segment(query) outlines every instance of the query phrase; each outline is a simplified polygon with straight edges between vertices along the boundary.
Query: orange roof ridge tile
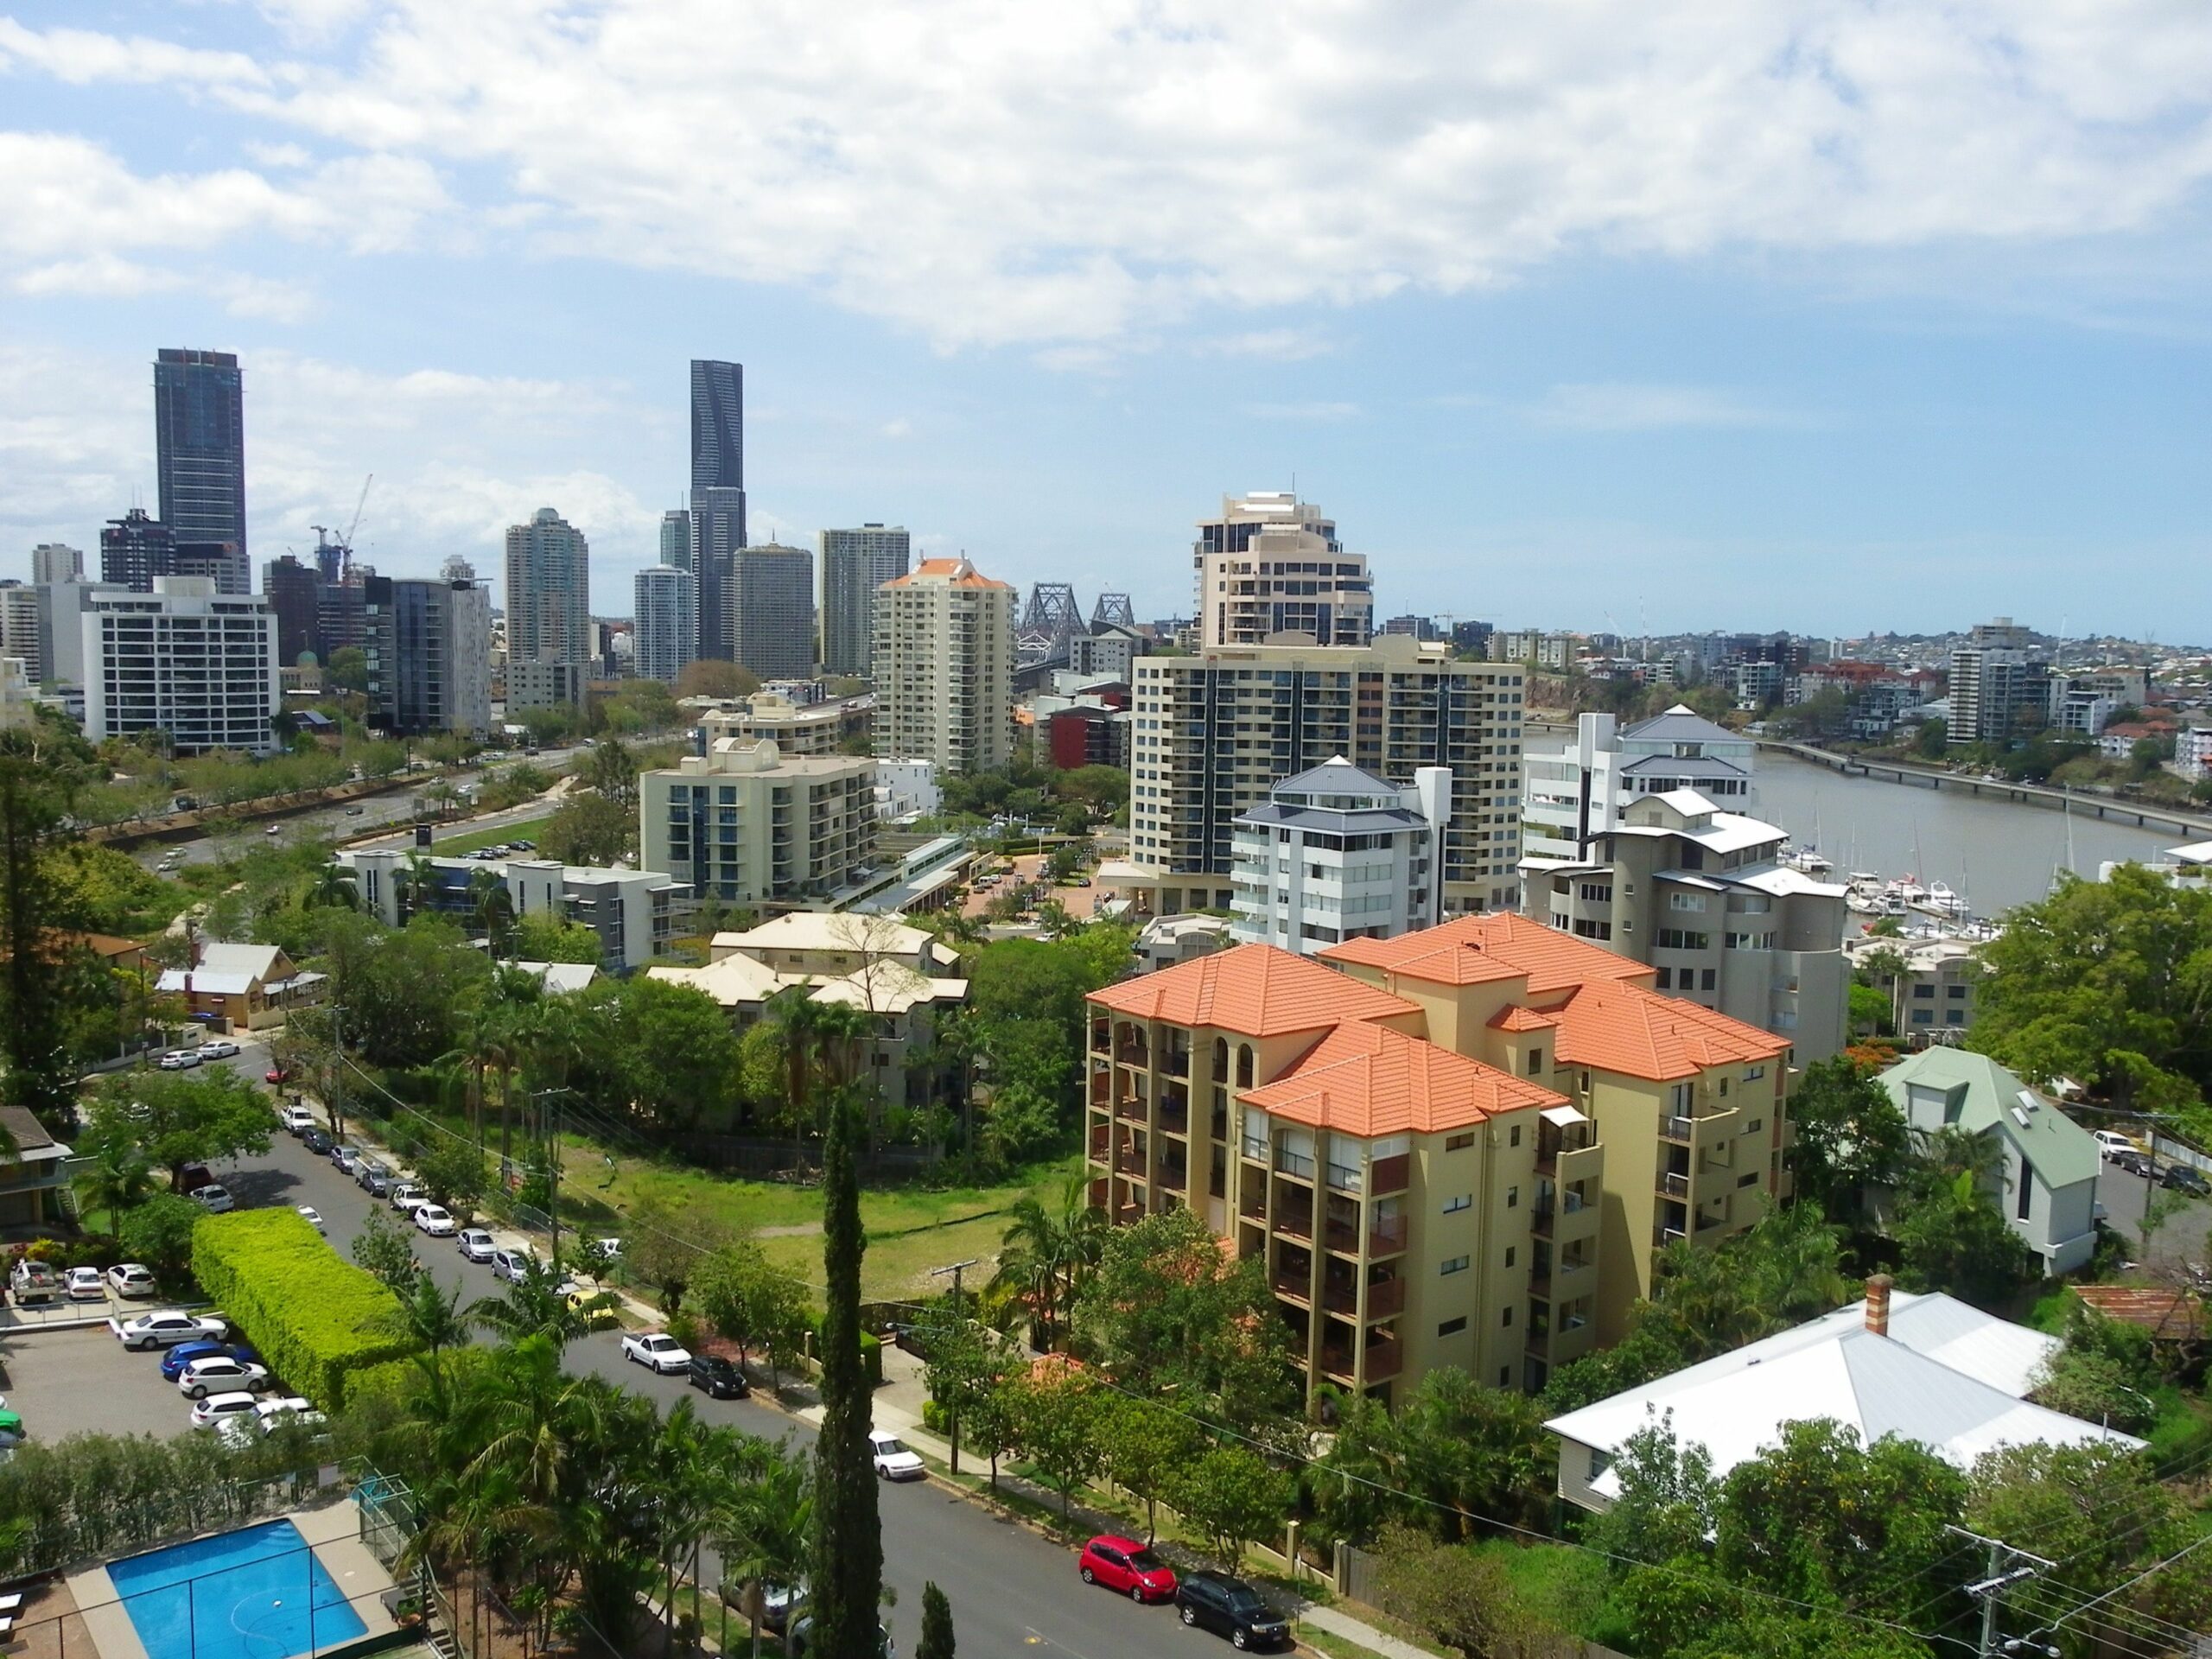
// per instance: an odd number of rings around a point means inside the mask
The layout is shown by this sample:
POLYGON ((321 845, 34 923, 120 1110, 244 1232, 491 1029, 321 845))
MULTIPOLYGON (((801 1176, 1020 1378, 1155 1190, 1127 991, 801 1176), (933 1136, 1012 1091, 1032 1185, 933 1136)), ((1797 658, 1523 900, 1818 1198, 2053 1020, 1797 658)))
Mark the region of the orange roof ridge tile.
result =
POLYGON ((1364 1021, 1340 1025, 1280 1077, 1243 1096, 1246 1103, 1292 1122, 1368 1139, 1402 1133, 1436 1133, 1469 1127, 1497 1114, 1566 1103, 1564 1096, 1393 1028, 1364 1021))
POLYGON ((1188 1027, 1211 1027, 1257 1038, 1320 1029, 1347 1021, 1362 1021, 1417 1014, 1417 1005, 1268 944, 1248 944, 1123 982, 1090 995, 1090 1003, 1137 1018, 1188 1027))

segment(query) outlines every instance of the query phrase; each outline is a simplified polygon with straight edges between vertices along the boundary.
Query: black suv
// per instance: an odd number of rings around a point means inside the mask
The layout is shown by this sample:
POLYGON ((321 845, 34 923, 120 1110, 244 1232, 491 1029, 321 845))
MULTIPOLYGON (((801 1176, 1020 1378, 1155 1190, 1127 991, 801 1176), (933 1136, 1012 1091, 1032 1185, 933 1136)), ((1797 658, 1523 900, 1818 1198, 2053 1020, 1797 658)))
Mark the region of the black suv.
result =
POLYGON ((1210 1571, 1198 1571, 1181 1575, 1174 1597, 1182 1623, 1226 1635, 1238 1649, 1288 1645, 1292 1639, 1291 1626, 1247 1582, 1210 1571))
POLYGON ((2161 1184, 2170 1189, 2181 1192, 2191 1197, 2201 1198, 2212 1196, 2212 1185, 2194 1167, 2185 1164, 2175 1163, 2165 1166, 2160 1173, 2161 1184))
POLYGON ((715 1356, 695 1355, 688 1361, 687 1380, 690 1387, 700 1389, 715 1399, 745 1398, 749 1391, 744 1376, 728 1359, 715 1356))

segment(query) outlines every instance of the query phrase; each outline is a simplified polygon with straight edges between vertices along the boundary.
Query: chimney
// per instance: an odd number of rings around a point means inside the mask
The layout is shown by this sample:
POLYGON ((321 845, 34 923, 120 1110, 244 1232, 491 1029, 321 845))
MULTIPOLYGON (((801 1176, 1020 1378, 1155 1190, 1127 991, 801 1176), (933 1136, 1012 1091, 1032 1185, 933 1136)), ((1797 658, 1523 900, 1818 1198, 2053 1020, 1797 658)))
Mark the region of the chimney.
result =
POLYGON ((1875 1274, 1866 1281, 1866 1329, 1872 1334, 1886 1337, 1888 1333, 1891 1293, 1894 1281, 1887 1274, 1875 1274))

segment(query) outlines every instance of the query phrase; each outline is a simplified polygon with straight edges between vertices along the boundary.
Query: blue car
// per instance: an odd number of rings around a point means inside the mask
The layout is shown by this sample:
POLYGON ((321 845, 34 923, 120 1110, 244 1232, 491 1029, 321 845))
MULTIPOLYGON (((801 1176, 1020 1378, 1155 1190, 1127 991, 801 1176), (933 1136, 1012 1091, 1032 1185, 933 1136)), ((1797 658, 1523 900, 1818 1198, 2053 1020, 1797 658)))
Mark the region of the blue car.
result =
POLYGON ((177 1344, 166 1351, 161 1362, 161 1373, 165 1379, 173 1382, 178 1379, 186 1367, 197 1359, 216 1356, 228 1355, 245 1363, 260 1363, 258 1355, 246 1344, 202 1340, 177 1344))

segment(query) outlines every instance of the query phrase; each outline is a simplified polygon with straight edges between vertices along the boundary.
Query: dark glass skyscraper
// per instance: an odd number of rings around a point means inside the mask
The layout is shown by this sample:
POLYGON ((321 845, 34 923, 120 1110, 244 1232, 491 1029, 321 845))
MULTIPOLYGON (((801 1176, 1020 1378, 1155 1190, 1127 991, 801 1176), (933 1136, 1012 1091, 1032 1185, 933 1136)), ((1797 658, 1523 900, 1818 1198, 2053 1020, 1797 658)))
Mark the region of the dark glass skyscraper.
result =
POLYGON ((690 519, 693 551, 692 568, 698 580, 699 657, 728 661, 735 657, 735 634, 729 610, 734 596, 731 575, 733 555, 747 544, 743 454, 742 365, 733 362, 694 359, 690 365, 691 408, 691 480, 690 519))
POLYGON ((160 517, 181 543, 228 543, 233 547, 241 569, 248 570, 243 435, 242 378, 236 354, 192 349, 161 348, 155 365, 155 397, 160 517))

